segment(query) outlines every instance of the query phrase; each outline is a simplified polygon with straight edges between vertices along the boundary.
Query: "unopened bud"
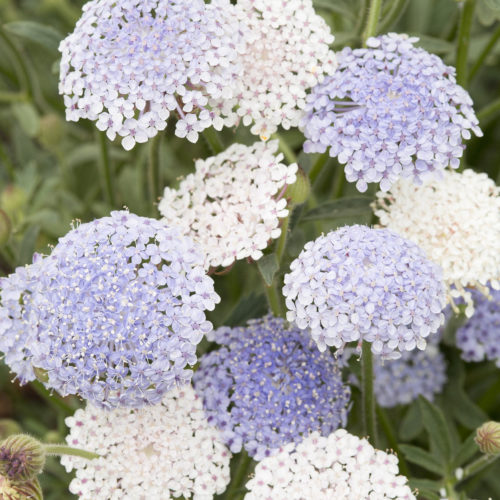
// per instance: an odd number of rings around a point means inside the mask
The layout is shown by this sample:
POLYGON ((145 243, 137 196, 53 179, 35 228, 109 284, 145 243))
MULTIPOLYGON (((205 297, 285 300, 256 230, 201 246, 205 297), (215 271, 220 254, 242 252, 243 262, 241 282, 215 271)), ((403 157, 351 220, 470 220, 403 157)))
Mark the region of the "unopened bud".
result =
POLYGON ((29 481, 21 482, 12 482, 7 478, 0 475, 0 499, 17 500, 43 500, 43 493, 40 484, 36 478, 29 481))
POLYGON ((9 239, 11 233, 12 227, 11 221, 7 214, 4 210, 0 209, 0 247, 6 244, 9 239))
POLYGON ((297 179, 295 183, 288 186, 285 194, 286 198, 289 198, 293 204, 301 204, 305 202, 308 198, 310 193, 311 188, 309 178, 305 172, 300 168, 299 168, 296 175, 297 179))
POLYGON ((14 434, 18 434, 22 432, 22 430, 18 423, 13 420, 9 419, 0 419, 0 441, 2 441, 9 436, 14 434))
POLYGON ((20 434, 7 437, 0 445, 0 474, 6 477, 11 481, 16 482, 28 481, 41 473, 45 464, 45 457, 46 455, 44 447, 38 440, 28 435, 20 434))
POLYGON ((486 454, 493 455, 500 454, 500 422, 489 421, 485 423, 477 429, 476 434, 475 440, 481 451, 486 454))
POLYGON ((50 151, 57 151, 60 146, 64 136, 65 129, 63 120, 56 114, 51 113, 43 116, 40 120, 40 128, 38 134, 38 139, 45 148, 50 151))

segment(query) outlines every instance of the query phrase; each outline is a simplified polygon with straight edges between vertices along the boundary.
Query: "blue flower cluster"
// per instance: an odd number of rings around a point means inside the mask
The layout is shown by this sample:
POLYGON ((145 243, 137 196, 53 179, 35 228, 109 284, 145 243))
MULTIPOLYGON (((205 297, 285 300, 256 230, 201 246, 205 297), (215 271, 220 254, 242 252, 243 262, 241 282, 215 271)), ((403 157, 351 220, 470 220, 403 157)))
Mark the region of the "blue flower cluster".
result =
POLYGON ((268 316, 261 319, 250 321, 246 327, 231 328, 222 327, 209 334, 209 338, 223 346, 201 358, 200 365, 193 378, 195 388, 202 398, 208 418, 221 432, 223 439, 233 452, 238 452, 244 447, 249 455, 259 460, 276 452, 281 446, 290 442, 299 442, 312 431, 317 431, 326 436, 339 427, 346 425, 351 389, 343 385, 339 367, 331 352, 320 353, 307 333, 287 325, 282 319, 268 316))
POLYGON ((307 140, 304 145, 304 152, 324 152, 330 147, 330 156, 337 157, 340 163, 344 164, 347 181, 354 182, 360 192, 366 191, 368 183, 379 183, 382 190, 386 192, 399 177, 409 177, 419 182, 430 173, 439 172, 449 166, 457 168, 464 149, 463 140, 471 137, 471 131, 480 136, 480 131, 469 94, 455 82, 455 69, 445 65, 440 58, 412 45, 419 39, 397 34, 390 34, 368 39, 366 49, 344 48, 338 55, 338 70, 316 86, 308 97, 305 116, 301 124, 307 140))
POLYGON ((462 326, 457 330, 456 337, 456 341, 457 345, 462 352, 462 358, 467 361, 475 361, 490 360, 495 361, 496 365, 500 368, 500 290, 490 289, 491 298, 486 297, 484 294, 476 290, 471 290, 475 306, 475 311, 472 317, 462 326))
MULTIPOLYGON (((20 319, 27 317, 19 334, 25 338, 31 364, 46 373, 46 385, 63 395, 76 394, 101 407, 140 406, 159 402, 165 392, 190 380, 192 372, 185 367, 196 363, 196 346, 213 325, 205 319, 204 310, 214 308, 219 299, 213 288, 213 281, 204 274, 203 257, 191 241, 158 221, 141 217, 122 211, 77 227, 60 239, 52 254, 41 261, 32 277, 37 283, 35 293, 31 294, 26 306, 29 312, 13 311, 20 319)), ((6 279, 18 284, 18 273, 6 279)), ((34 378, 24 370, 24 379, 34 378)))
POLYGON ((289 321, 294 321, 300 329, 310 328, 312 336, 322 351, 328 346, 343 348, 346 343, 366 341, 372 343, 372 351, 377 355, 396 358, 403 352, 417 348, 424 349, 427 337, 436 332, 444 320, 442 312, 445 305, 445 289, 440 268, 429 260, 417 245, 386 229, 374 229, 364 226, 355 225, 342 228, 307 243, 299 256, 290 266, 291 272, 285 276, 284 293, 288 310, 287 317, 289 321))

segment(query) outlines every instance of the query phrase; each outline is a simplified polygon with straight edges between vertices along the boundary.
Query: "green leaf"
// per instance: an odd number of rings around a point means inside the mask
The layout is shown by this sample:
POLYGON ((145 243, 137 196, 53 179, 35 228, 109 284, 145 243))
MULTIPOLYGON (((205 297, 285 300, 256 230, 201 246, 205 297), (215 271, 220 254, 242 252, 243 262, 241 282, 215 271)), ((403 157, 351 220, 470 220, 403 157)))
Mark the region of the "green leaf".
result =
POLYGON ((267 286, 271 286, 275 273, 279 270, 279 265, 278 260, 276 254, 272 253, 273 254, 266 255, 257 261, 257 265, 260 272, 267 286))
POLYGON ((500 0, 484 0, 485 3, 487 7, 488 7, 492 10, 498 12, 500 12, 500 0))
POLYGON ((330 0, 314 0, 313 3, 316 9, 322 9, 339 14, 343 15, 350 19, 355 20, 355 14, 352 9, 351 9, 345 4, 337 0, 334 3, 330 0))
POLYGON ((268 310, 267 301, 265 295, 253 292, 241 299, 229 315, 225 320, 223 324, 231 327, 243 325, 248 320, 254 318, 263 316, 268 310))
POLYGON ((420 39, 417 45, 423 48, 427 51, 435 54, 444 55, 451 53, 455 50, 455 45, 452 43, 442 39, 424 35, 418 34, 419 39, 420 39))
POLYGON ((48 50, 56 52, 63 37, 64 36, 51 26, 31 21, 15 21, 3 25, 5 30, 15 35, 40 45, 48 50))
POLYGON ((33 258, 33 254, 35 250, 36 241, 40 232, 40 228, 37 224, 29 227, 26 231, 22 240, 19 252, 17 265, 20 266, 31 263, 33 258))
POLYGON ((452 447, 450 434, 447 425, 443 412, 436 406, 420 395, 418 401, 419 407, 422 417, 424 426, 429 434, 431 446, 431 450, 434 450, 440 458, 442 464, 448 464, 450 460, 452 447))
POLYGON ((20 102, 12 105, 12 110, 14 115, 17 119, 23 131, 30 137, 35 137, 39 131, 40 125, 40 119, 38 114, 35 108, 31 103, 25 102, 20 102))
POLYGON ((479 450, 478 446, 475 441, 475 437, 476 433, 474 431, 461 445, 457 452, 454 456, 452 462, 451 468, 455 469, 459 467, 471 459, 479 450))
POLYGON ((409 480, 409 486, 413 489, 417 489, 419 494, 417 498, 424 498, 428 500, 438 500, 442 497, 438 494, 442 485, 441 481, 436 481, 425 479, 419 479, 413 478, 409 480))
POLYGON ((442 464, 429 452, 418 447, 412 445, 402 444, 400 448, 404 455, 407 460, 433 473, 438 475, 442 475, 444 471, 442 464))
POLYGON ((400 438, 404 441, 410 441, 417 437, 421 433, 423 429, 423 425, 418 404, 415 400, 408 409, 401 423, 399 428, 399 432, 400 438))
POLYGON ((311 210, 304 215, 301 220, 304 221, 312 221, 330 219, 334 219, 339 217, 364 215, 372 213, 370 205, 373 201, 372 197, 362 196, 354 196, 326 202, 311 210))

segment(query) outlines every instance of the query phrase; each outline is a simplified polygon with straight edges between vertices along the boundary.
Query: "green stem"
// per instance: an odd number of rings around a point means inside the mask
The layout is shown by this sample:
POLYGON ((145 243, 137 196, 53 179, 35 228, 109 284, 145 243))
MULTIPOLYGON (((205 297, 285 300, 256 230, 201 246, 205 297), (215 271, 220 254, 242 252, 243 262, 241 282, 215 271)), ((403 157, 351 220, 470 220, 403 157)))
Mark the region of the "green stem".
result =
POLYGON ((215 156, 225 150, 225 146, 216 130, 212 127, 204 129, 201 133, 212 151, 215 156))
POLYGON ((289 210, 288 216, 282 220, 281 233, 276 246, 276 253, 278 261, 278 264, 280 264, 283 256, 286 245, 286 241, 288 234, 289 223, 291 214, 293 210, 293 206, 289 206, 288 210, 289 210))
POLYGON ((465 0, 460 17, 458 35, 458 42, 456 56, 456 75, 457 83, 462 86, 465 87, 467 83, 467 61, 470 39, 471 27, 474 15, 476 0, 465 0))
POLYGON ((464 480, 470 477, 479 472, 490 465, 498 459, 500 458, 500 454, 495 455, 483 455, 479 458, 464 468, 463 476, 461 480, 464 480))
POLYGON ((271 286, 265 286, 266 294, 271 311, 275 317, 282 317, 282 310, 280 296, 277 290, 276 284, 272 282, 271 286))
POLYGON ((408 7, 409 0, 395 0, 391 6, 386 16, 382 18, 379 28, 379 32, 384 33, 390 28, 397 22, 404 11, 408 7))
POLYGON ((252 459, 249 456, 246 451, 242 450, 236 470, 231 482, 224 496, 224 499, 231 500, 235 500, 236 498, 237 491, 244 486, 243 482, 244 483, 248 477, 250 471, 250 467, 252 463, 252 459))
POLYGON ((160 137, 159 134, 151 139, 149 145, 148 168, 148 188, 150 200, 153 207, 158 201, 159 191, 160 187, 159 166, 160 137))
POLYGON ((377 31, 377 27, 380 17, 382 4, 382 0, 371 0, 369 9, 368 13, 368 17, 366 26, 362 36, 362 43, 364 47, 366 47, 366 43, 369 38, 376 35, 377 31))
POLYGON ((332 195, 332 199, 338 199, 342 196, 344 184, 345 182, 345 174, 344 169, 342 165, 339 165, 338 168, 337 176, 336 176, 332 191, 333 191, 332 195))
POLYGON ((272 133, 271 139, 274 139, 279 141, 279 148, 280 150, 283 154, 288 163, 297 163, 297 158, 294 152, 290 147, 287 142, 283 139, 281 135, 277 133, 273 134, 272 133))
POLYGON ((65 445, 51 444, 45 444, 44 447, 47 455, 66 455, 75 456, 91 460, 95 459, 100 457, 100 455, 95 453, 71 447, 65 445))
POLYGON ((444 487, 446 492, 446 496, 447 500, 459 500, 460 498, 459 494, 456 491, 454 487, 456 482, 452 479, 446 479, 445 482, 444 487))
POLYGON ((378 440, 376 422, 374 389, 373 382, 374 375, 373 370, 373 355, 371 349, 371 345, 369 342, 363 341, 362 346, 362 358, 361 356, 362 370, 362 409, 363 431, 373 446, 377 446, 378 440))
POLYGON ((74 412, 76 410, 66 403, 61 397, 56 394, 51 395, 47 389, 43 385, 39 380, 35 380, 30 382, 31 388, 45 401, 52 407, 57 411, 61 410, 66 414, 71 416, 74 412))
POLYGON ((494 32, 490 39, 480 54, 476 62, 472 67, 469 74, 469 81, 472 81, 475 76, 482 66, 487 57, 490 53, 500 38, 500 25, 494 32))
POLYGON ((500 110, 500 98, 498 98, 485 107, 480 110, 477 114, 478 119, 482 127, 486 126, 492 119, 500 110))
POLYGON ((109 154, 107 138, 104 132, 97 132, 99 137, 100 151, 100 155, 102 175, 104 183, 104 190, 106 194, 109 205, 114 208, 115 206, 115 202, 112 179, 113 175, 112 175, 110 158, 109 154))
POLYGON ((322 170, 322 169, 329 159, 329 154, 330 153, 326 152, 319 156, 309 171, 309 178, 312 186, 314 184, 322 170))

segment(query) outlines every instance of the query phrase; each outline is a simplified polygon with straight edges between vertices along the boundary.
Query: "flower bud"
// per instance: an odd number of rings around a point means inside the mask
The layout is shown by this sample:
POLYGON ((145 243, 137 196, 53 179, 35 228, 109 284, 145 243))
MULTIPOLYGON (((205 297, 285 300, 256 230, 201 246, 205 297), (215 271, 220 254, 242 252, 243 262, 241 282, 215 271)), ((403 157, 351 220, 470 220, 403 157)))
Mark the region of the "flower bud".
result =
POLYGON ((310 193, 311 188, 309 178, 307 174, 300 167, 297 172, 297 179, 295 183, 288 186, 286 192, 285 196, 290 199, 293 204, 301 204, 305 202, 308 198, 310 193))
POLYGON ((59 149, 61 142, 64 138, 65 127, 64 126, 64 121, 57 114, 51 113, 42 117, 40 121, 40 128, 38 134, 38 139, 45 148, 50 151, 56 151, 59 149))
POLYGON ((17 500, 24 500, 28 499, 33 500, 43 500, 43 493, 40 484, 36 478, 32 479, 32 480, 19 483, 10 481, 9 479, 1 475, 0 476, 0 499, 17 500))
POLYGON ((493 455, 500 454, 500 422, 489 421, 485 423, 477 429, 476 434, 475 440, 481 451, 486 454, 493 455))
POLYGON ((0 442, 9 436, 14 434, 18 434, 22 432, 22 430, 18 423, 13 420, 9 419, 0 419, 0 442))
POLYGON ((0 209, 0 247, 6 244, 9 239, 12 229, 12 225, 10 219, 4 210, 0 209))
POLYGON ((11 481, 18 482, 27 481, 33 478, 37 475, 42 472, 45 462, 45 451, 43 445, 37 440, 28 435, 20 434, 10 436, 3 441, 0 446, 0 474, 7 477, 11 481))

